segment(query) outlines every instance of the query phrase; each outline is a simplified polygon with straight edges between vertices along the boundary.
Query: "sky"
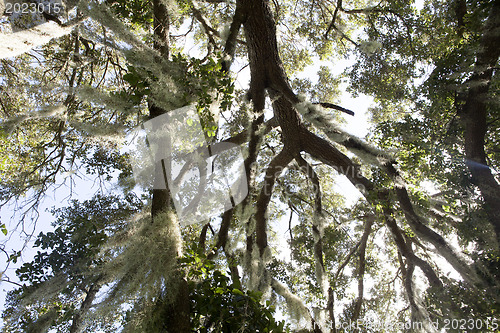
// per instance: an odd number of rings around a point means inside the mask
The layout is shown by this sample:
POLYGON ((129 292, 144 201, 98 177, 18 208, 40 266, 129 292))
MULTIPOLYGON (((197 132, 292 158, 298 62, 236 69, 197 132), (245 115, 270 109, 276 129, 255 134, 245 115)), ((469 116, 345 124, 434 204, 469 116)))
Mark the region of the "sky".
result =
MULTIPOLYGON (((69 206, 69 199, 77 199, 81 200, 90 199, 94 193, 98 190, 93 179, 85 174, 81 174, 75 178, 74 191, 71 195, 71 189, 67 186, 61 186, 45 198, 39 209, 40 214, 36 226, 28 226, 34 229, 33 235, 37 235, 41 231, 51 230, 52 215, 45 210, 55 207, 59 208, 69 206)), ((61 29, 54 22, 40 25, 29 30, 13 33, 6 33, 0 28, 0 58, 10 57, 26 51, 32 47, 41 45, 54 37, 69 33, 72 29, 61 29)), ((362 139, 368 132, 370 127, 368 109, 374 102, 372 98, 364 95, 354 98, 347 92, 345 83, 342 87, 343 93, 339 99, 341 106, 354 111, 354 116, 344 115, 346 122, 340 126, 345 131, 362 139)), ((7 249, 17 249, 24 242, 22 237, 17 233, 11 231, 18 222, 19 217, 14 215, 14 206, 10 205, 3 208, 0 212, 1 221, 7 224, 10 239, 7 243, 7 249)), ((359 193, 345 177, 339 175, 334 186, 340 190, 346 197, 348 204, 352 204, 360 197, 359 193)), ((24 262, 29 262, 36 252, 28 247, 16 265, 12 263, 6 273, 13 281, 17 281, 14 270, 24 262)), ((276 231, 286 236, 281 238, 280 243, 285 258, 290 255, 286 245, 288 222, 288 216, 278 223, 282 226, 276 231)), ((236 79, 236 86, 243 89, 248 86, 249 76, 249 71, 248 67, 241 71, 236 79)), ((321 62, 317 59, 302 72, 310 78, 309 73, 318 71, 321 65, 326 64, 332 67, 331 62, 321 62)), ((15 286, 5 282, 0 285, 0 312, 3 308, 5 293, 15 286)), ((335 74, 339 74, 348 66, 352 64, 352 60, 337 61, 333 69, 335 74)), ((185 48, 192 55, 200 54, 199 49, 191 41, 187 42, 185 48)), ((58 180, 63 181, 62 177, 58 180)))
MULTIPOLYGON (((31 231, 33 235, 38 235, 42 231, 46 232, 52 229, 51 224, 53 217, 47 210, 54 207, 58 208, 68 206, 71 199, 85 200, 90 198, 98 190, 93 179, 87 175, 80 173, 73 177, 74 183, 71 189, 68 183, 57 188, 45 198, 38 209, 39 215, 35 224, 27 219, 26 229, 31 231)), ((71 28, 65 29, 60 28, 53 22, 35 26, 35 28, 13 33, 0 29, 0 58, 5 58, 17 55, 27 51, 32 47, 42 45, 54 37, 61 36, 70 32, 71 28)), ((344 92, 340 99, 342 107, 355 111, 355 116, 345 116, 347 122, 341 126, 347 132, 362 138, 368 133, 367 110, 373 100, 367 96, 361 95, 355 98, 344 92)), ((9 233, 7 237, 6 248, 9 252, 20 248, 27 240, 17 231, 13 231, 19 222, 19 216, 15 214, 17 203, 13 203, 0 209, 1 222, 6 223, 9 233)), ((36 249, 32 249, 29 244, 16 264, 11 263, 5 273, 11 281, 18 282, 14 272, 23 262, 29 262, 36 253, 36 249)), ((338 181, 334 186, 346 193, 347 201, 353 203, 360 195, 345 177, 338 177, 338 181)), ((248 86, 249 78, 249 67, 239 72, 236 82, 237 87, 244 88, 248 86)), ((6 291, 11 290, 15 285, 4 281, 0 286, 0 310, 3 309, 6 291)), ((317 59, 313 65, 308 66, 303 73, 316 73, 319 69, 320 65, 327 64, 331 66, 330 62, 321 62, 317 59)), ((201 54, 200 50, 193 44, 192 40, 188 40, 185 47, 193 57, 201 54)), ((344 60, 335 64, 334 70, 337 74, 343 71, 344 67, 353 62, 344 60)), ((286 239, 282 237, 281 244, 285 257, 289 254, 286 244, 286 239)), ((284 229, 277 231, 283 235, 288 227, 288 216, 285 221, 280 222, 284 229)), ((59 182, 63 183, 64 177, 59 177, 59 182)), ((3 259, 1 265, 4 265, 3 259)))

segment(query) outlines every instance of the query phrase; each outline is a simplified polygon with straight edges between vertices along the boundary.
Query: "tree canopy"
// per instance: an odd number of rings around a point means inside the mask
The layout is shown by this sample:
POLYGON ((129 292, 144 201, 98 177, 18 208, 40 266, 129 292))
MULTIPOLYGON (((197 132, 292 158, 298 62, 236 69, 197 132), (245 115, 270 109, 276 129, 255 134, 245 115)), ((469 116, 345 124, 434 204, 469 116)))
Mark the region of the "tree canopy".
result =
POLYGON ((500 332, 500 187, 499 112, 500 1, 455 0, 397 1, 142 0, 124 1, 44 1, 6 2, 0 28, 2 45, 0 57, 0 203, 3 210, 16 203, 15 220, 0 222, 4 238, 0 244, 8 265, 18 262, 23 249, 7 247, 7 238, 14 233, 25 233, 29 246, 36 250, 33 260, 21 263, 15 273, 19 282, 5 269, 1 281, 15 283, 16 289, 9 292, 3 314, 4 332, 416 332, 500 332), (77 177, 87 177, 102 185, 90 200, 78 200, 79 187, 72 189, 78 198, 52 210, 52 228, 33 236, 26 225, 38 223, 37 212, 46 197, 63 185, 77 184, 77 177), (363 119, 362 111, 346 109, 341 99, 348 94, 370 96, 375 101, 366 114, 371 126, 366 138, 355 137, 343 128, 347 118, 363 119), (138 153, 129 142, 142 126, 148 134, 133 140, 148 149, 138 153), (195 118, 175 118, 179 110, 193 110, 195 118), (162 154, 163 144, 170 147, 168 158, 162 154), (179 125, 175 133, 164 128, 179 125), (155 156, 147 167, 149 151, 155 156), (208 213, 221 203, 217 214, 208 213), (138 169, 148 175, 138 178, 138 169), (228 200, 217 200, 222 192, 228 200))

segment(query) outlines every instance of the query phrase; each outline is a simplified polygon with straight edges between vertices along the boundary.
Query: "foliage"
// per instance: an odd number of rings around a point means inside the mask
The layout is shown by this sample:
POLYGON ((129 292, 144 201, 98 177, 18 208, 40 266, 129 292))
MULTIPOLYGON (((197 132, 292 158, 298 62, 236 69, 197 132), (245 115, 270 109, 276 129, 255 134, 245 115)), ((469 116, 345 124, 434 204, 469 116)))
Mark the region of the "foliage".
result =
MULTIPOLYGON (((39 251, 15 271, 21 286, 9 293, 3 332, 88 331, 163 332, 180 328, 182 287, 187 284, 188 326, 178 332, 279 332, 328 331, 334 323, 389 321, 401 323, 465 318, 484 322, 498 316, 500 282, 498 236, 491 207, 499 181, 498 55, 487 67, 480 63, 485 57, 488 24, 498 13, 498 2, 469 0, 389 1, 351 0, 345 1, 169 1, 83 1, 68 14, 82 20, 72 32, 15 58, 0 60, 0 199, 2 207, 16 200, 21 229, 51 191, 80 177, 91 177, 102 186, 92 199, 53 210, 53 228, 40 233, 31 245, 39 251), (146 120, 187 105, 196 105, 206 140, 216 151, 220 142, 241 144, 249 193, 243 202, 202 224, 179 227, 168 189, 154 188, 138 195, 125 145, 127 135, 146 120), (367 114, 372 127, 365 139, 354 137, 337 126, 343 122, 342 89, 354 96, 368 95, 375 99, 367 114), (158 23, 171 30, 166 40, 158 40, 158 23), (471 140, 485 157, 471 157, 471 140), (484 124, 483 130, 472 133, 471 125, 484 124), (168 47, 168 55, 159 51, 158 42, 168 47), (491 174, 486 185, 480 172, 491 174), (269 7, 268 16, 254 14, 269 7), (491 74, 486 80, 475 78, 487 72, 491 74), (442 263, 449 262, 456 272, 442 263)), ((21 231, 1 221, 2 248, 10 265, 20 261, 21 249, 7 249, 2 241, 21 231)), ((182 168, 162 163, 164 173, 182 168)), ((195 180, 189 190, 199 191, 195 180)))
POLYGON ((181 260, 182 265, 187 268, 190 291, 191 308, 192 312, 191 319, 192 330, 198 332, 289 332, 284 327, 285 323, 276 321, 274 315, 274 308, 267 299, 263 305, 262 292, 250 290, 243 290, 238 282, 232 281, 220 271, 216 267, 214 263, 200 255, 194 250, 187 252, 181 260))
POLYGON ((98 280, 102 279, 102 265, 108 261, 114 255, 110 252, 102 252, 102 247, 111 235, 124 229, 126 225, 125 221, 129 216, 143 207, 143 202, 131 194, 124 197, 98 195, 90 200, 80 202, 73 200, 71 206, 65 208, 53 209, 52 213, 56 218, 53 224, 54 231, 39 234, 34 243, 34 247, 39 248, 32 262, 25 263, 15 271, 20 280, 25 283, 22 288, 9 293, 10 305, 2 315, 6 323, 4 330, 11 331, 28 331, 35 326, 40 325, 39 321, 43 319, 48 326, 65 327, 74 314, 83 293, 87 292, 98 280))

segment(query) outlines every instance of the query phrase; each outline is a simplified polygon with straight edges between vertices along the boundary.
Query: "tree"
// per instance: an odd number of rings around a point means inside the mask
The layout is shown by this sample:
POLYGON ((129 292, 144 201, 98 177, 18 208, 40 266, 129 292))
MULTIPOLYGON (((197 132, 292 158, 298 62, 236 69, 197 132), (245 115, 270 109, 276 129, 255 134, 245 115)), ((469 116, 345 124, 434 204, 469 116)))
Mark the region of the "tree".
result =
MULTIPOLYGON (((419 11, 412 2, 358 2, 237 0, 233 1, 136 1, 80 2, 75 9, 78 26, 71 33, 16 58, 2 60, 3 162, 1 196, 6 201, 26 195, 31 199, 25 209, 35 209, 62 171, 84 170, 106 183, 116 175, 125 199, 102 195, 64 210, 53 233, 41 234, 34 244, 46 250, 16 272, 26 285, 10 294, 9 307, 4 313, 6 332, 55 328, 75 332, 88 329, 116 330, 116 324, 128 331, 167 332, 298 331, 396 331, 410 328, 414 331, 464 330, 452 321, 472 331, 498 330, 500 238, 498 162, 498 77, 500 2, 430 1, 419 11), (120 152, 121 138, 143 121, 156 119, 193 103, 213 155, 221 152, 225 143, 242 145, 248 194, 242 202, 203 223, 180 228, 173 203, 177 193, 156 184, 173 173, 173 162, 165 160, 156 163, 154 184, 147 184, 145 197, 138 201, 131 196, 134 187, 128 153, 120 152), (378 104, 370 110, 374 129, 365 140, 349 135, 338 126, 343 114, 355 114, 337 104, 341 82, 326 64, 318 69, 318 81, 296 77, 309 63, 350 56, 355 61, 345 72, 351 93, 372 95, 378 104), (287 212, 291 261, 280 258, 277 252, 276 224, 285 222, 287 212), (184 54, 176 34, 189 24, 189 30, 204 56, 199 58, 184 54), (333 185, 343 176, 359 191, 360 199, 350 207, 333 185), (247 89, 237 90, 234 83, 238 61, 249 65, 250 81, 247 89), (281 311, 295 324, 288 328, 274 318, 273 306, 284 304, 281 311), (457 279, 446 276, 440 265, 445 261, 461 276, 457 279), (45 87, 58 89, 57 98, 48 98, 45 87), (423 185, 431 182, 438 193, 432 194, 423 185), (361 319, 363 326, 344 326, 361 319), (22 309, 26 304, 35 304, 28 313, 22 309), (15 158, 27 162, 13 165, 15 158)), ((76 22, 61 14, 51 23, 66 27, 76 22)), ((202 163, 198 165, 200 183, 207 178, 202 163)), ((188 190, 203 195, 194 183, 188 190)))

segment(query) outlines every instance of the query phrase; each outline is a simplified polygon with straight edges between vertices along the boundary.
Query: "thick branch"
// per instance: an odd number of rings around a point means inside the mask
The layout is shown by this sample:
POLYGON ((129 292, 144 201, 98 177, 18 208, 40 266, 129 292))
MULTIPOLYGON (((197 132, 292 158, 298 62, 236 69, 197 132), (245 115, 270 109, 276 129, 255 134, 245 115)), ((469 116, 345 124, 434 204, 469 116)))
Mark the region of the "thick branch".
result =
POLYGON ((411 321, 414 323, 420 323, 423 327, 423 331, 432 333, 437 332, 437 328, 431 323, 427 310, 422 306, 418 296, 415 291, 413 277, 415 266, 412 261, 408 261, 406 269, 405 270, 404 265, 401 266, 402 272, 406 273, 403 278, 404 278, 404 284, 406 292, 410 306, 411 312, 411 321))
MULTIPOLYGON (((174 292, 173 301, 164 305, 168 314, 165 318, 162 318, 164 325, 177 332, 182 333, 186 333, 190 332, 189 302, 189 290, 187 281, 180 275, 175 274, 178 284, 178 288, 174 292)), ((158 59, 159 62, 168 58, 169 54, 169 26, 170 16, 168 12, 167 3, 163 0, 153 0, 153 10, 154 20, 153 24, 154 32, 154 47, 160 54, 163 59, 158 59)), ((153 189, 151 215, 153 220, 159 215, 173 208, 170 192, 166 186, 164 189, 153 189)), ((166 174, 171 169, 168 161, 167 166, 163 160, 156 165, 155 181, 161 181, 161 176, 166 181, 166 174)), ((169 111, 151 102, 149 105, 149 118, 152 119, 169 111)), ((172 253, 175 257, 179 253, 172 253)))
MULTIPOLYGON (((354 165, 350 159, 339 151, 327 141, 309 132, 303 132, 303 142, 304 150, 313 156, 331 166, 344 175, 357 187, 362 191, 369 202, 376 204, 375 200, 366 194, 374 190, 373 184, 361 174, 358 166, 354 165)), ((473 285, 477 284, 480 281, 475 273, 441 236, 429 228, 420 221, 420 217, 414 212, 412 205, 405 188, 397 187, 396 192, 407 221, 410 226, 418 236, 431 243, 435 246, 437 252, 441 254, 464 278, 473 285)), ((398 178, 393 180, 398 184, 402 184, 402 179, 398 178)), ((397 172, 393 167, 393 172, 397 172)), ((419 262, 418 258, 416 263, 419 262)))
POLYGON ((443 237, 423 223, 422 219, 414 210, 402 178, 392 164, 388 162, 385 167, 388 174, 393 180, 396 185, 395 188, 395 192, 406 219, 406 221, 412 230, 423 240, 432 244, 438 253, 442 255, 453 267, 458 272, 462 275, 467 282, 474 286, 482 282, 474 271, 447 242, 443 237))
POLYGON ((73 316, 72 323, 70 329, 70 333, 78 333, 82 332, 85 328, 83 318, 90 308, 95 298, 103 283, 103 277, 99 276, 93 284, 89 288, 79 310, 77 310, 73 316))
MULTIPOLYGON (((382 165, 387 173, 396 185, 395 191, 408 224, 417 235, 426 241, 434 245, 436 251, 442 255, 467 281, 473 285, 479 283, 479 278, 454 249, 438 234, 424 224, 414 210, 406 189, 402 178, 394 167, 391 159, 387 156, 378 156, 378 151, 360 141, 353 138, 341 139, 337 141, 355 152, 358 150, 364 151, 364 155, 373 156, 375 163, 381 160, 387 161, 382 165)), ((352 184, 359 188, 370 202, 375 199, 366 196, 366 194, 374 189, 373 184, 360 173, 358 166, 354 165, 350 159, 339 151, 331 144, 325 140, 311 133, 307 129, 303 129, 301 134, 302 146, 305 151, 329 165, 348 177, 352 184)), ((335 133, 331 133, 327 132, 327 135, 335 137, 335 133)), ((322 116, 314 118, 319 121, 322 116)))
POLYGON ((272 194, 274 185, 277 178, 291 161, 293 157, 285 151, 281 151, 278 155, 276 155, 270 163, 266 171, 263 187, 262 188, 256 204, 256 212, 255 216, 256 226, 256 242, 259 248, 261 256, 262 256, 267 245, 267 238, 266 213, 272 194))
POLYGON ((350 159, 329 142, 324 139, 317 136, 304 128, 301 128, 300 136, 303 150, 315 158, 330 166, 348 178, 354 186, 364 193, 366 193, 374 188, 372 183, 368 179, 364 177, 359 169, 359 166, 354 164, 350 159))
POLYGON ((204 253, 205 251, 206 237, 208 229, 210 225, 210 223, 206 223, 203 227, 201 231, 198 243, 198 248, 201 253, 204 253))
MULTIPOLYGON (((255 187, 254 178, 255 180, 255 172, 254 165, 257 159, 258 153, 258 149, 261 143, 261 136, 258 131, 259 127, 264 121, 264 116, 262 112, 254 110, 254 114, 256 117, 252 122, 250 127, 249 138, 250 136, 248 147, 248 155, 245 159, 244 163, 247 179, 247 183, 249 187, 249 194, 243 201, 240 206, 243 211, 248 208, 251 204, 252 197, 250 189, 255 187)), ((254 242, 252 233, 250 233, 250 225, 251 221, 249 219, 247 222, 247 241, 246 248, 247 252, 251 254, 253 249, 253 242, 254 242)))
POLYGON ((415 255, 411 247, 406 242, 399 227, 398 227, 396 222, 391 215, 392 215, 392 210, 387 206, 389 202, 386 202, 384 209, 384 219, 386 224, 390 231, 398 248, 400 253, 410 262, 419 266, 425 274, 428 281, 431 286, 435 287, 442 288, 442 284, 440 280, 428 262, 425 261, 415 255))
POLYGON ((338 14, 339 10, 342 6, 342 0, 337 0, 337 4, 333 14, 331 23, 330 23, 328 28, 326 32, 325 33, 324 38, 327 39, 328 37, 328 35, 331 30, 335 25, 336 18, 338 14))
POLYGON ((170 17, 166 6, 163 0, 153 0, 153 11, 154 19, 153 24, 154 38, 154 48, 159 51, 161 56, 166 59, 169 55, 169 23, 170 17))
POLYGON ((228 233, 234 210, 230 209, 225 212, 224 212, 221 223, 219 231, 217 235, 217 242, 211 253, 208 255, 208 259, 211 260, 217 255, 217 252, 219 248, 225 249, 226 243, 227 243, 228 233))
POLYGON ((224 51, 227 57, 224 61, 222 65, 222 70, 228 72, 231 65, 236 49, 237 41, 237 37, 240 31, 240 28, 245 18, 245 13, 239 1, 238 1, 231 25, 229 29, 229 33, 225 42, 224 51))

